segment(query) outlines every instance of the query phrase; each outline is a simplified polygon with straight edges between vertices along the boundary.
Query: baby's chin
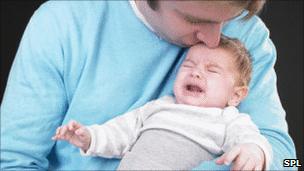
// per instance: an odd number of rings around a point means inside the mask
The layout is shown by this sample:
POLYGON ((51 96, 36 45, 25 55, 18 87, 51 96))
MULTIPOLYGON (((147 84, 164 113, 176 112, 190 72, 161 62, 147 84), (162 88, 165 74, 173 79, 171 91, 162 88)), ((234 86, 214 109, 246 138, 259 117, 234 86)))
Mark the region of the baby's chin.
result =
POLYGON ((186 96, 175 96, 176 100, 176 103, 179 104, 189 105, 193 106, 209 108, 218 108, 225 109, 223 108, 227 107, 227 103, 221 103, 219 102, 213 103, 207 100, 204 96, 200 97, 186 96))
POLYGON ((204 106, 204 104, 202 104, 202 100, 198 98, 191 97, 187 97, 183 96, 185 97, 178 97, 177 96, 176 101, 178 104, 182 104, 194 106, 204 106))

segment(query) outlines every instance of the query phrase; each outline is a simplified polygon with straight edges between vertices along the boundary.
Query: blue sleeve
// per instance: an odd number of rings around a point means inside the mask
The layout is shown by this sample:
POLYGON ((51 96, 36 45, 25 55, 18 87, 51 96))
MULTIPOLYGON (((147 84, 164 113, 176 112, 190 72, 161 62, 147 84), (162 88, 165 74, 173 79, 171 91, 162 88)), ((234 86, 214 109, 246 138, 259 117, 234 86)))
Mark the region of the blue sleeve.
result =
MULTIPOLYGON (((241 112, 249 114, 254 122, 260 130, 261 134, 265 136, 272 146, 273 154, 273 159, 269 170, 284 170, 283 165, 283 160, 289 158, 296 158, 294 145, 292 140, 288 133, 287 123, 285 117, 285 112, 281 104, 277 89, 276 74, 274 68, 276 57, 276 50, 269 36, 269 31, 261 20, 255 16, 246 23, 242 22, 231 22, 224 30, 224 34, 229 36, 238 38, 243 42, 244 42, 252 57, 253 65, 253 72, 252 79, 250 86, 249 94, 244 101, 240 104, 239 108, 241 112), (238 30, 235 28, 242 28, 238 30)), ((219 170, 223 169, 226 170, 228 166, 218 166, 213 162, 205 162, 196 169, 215 169, 219 170)))
POLYGON ((51 138, 57 126, 60 125, 67 108, 65 89, 63 78, 63 52, 61 46, 61 40, 57 35, 62 34, 56 26, 54 18, 51 13, 46 13, 42 6, 35 12, 26 29, 23 36, 13 64, 10 73, 1 107, 1 170, 8 170, 6 169, 19 170, 31 169, 36 170, 46 170, 48 166, 47 156, 50 152, 54 144, 51 138))
POLYGON ((247 43, 253 58, 253 75, 250 87, 250 92, 247 98, 243 101, 239 107, 241 111, 248 113, 259 128, 262 135, 266 137, 272 146, 273 154, 273 158, 272 163, 269 169, 272 170, 284 170, 283 164, 283 160, 287 158, 296 158, 294 144, 288 133, 288 128, 285 116, 286 114, 281 104, 277 89, 277 80, 274 68, 276 57, 276 51, 274 46, 269 37, 269 32, 262 28, 255 28, 255 36, 262 38, 258 41, 253 37, 248 37, 254 41, 247 43))

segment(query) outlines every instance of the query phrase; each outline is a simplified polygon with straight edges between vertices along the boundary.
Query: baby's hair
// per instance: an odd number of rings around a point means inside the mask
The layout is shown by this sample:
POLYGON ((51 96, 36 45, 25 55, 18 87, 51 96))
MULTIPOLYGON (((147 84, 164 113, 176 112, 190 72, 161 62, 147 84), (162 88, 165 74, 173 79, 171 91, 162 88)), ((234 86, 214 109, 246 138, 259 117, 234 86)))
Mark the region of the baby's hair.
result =
POLYGON ((235 57, 234 62, 236 68, 238 72, 238 75, 236 79, 237 80, 236 84, 239 86, 248 86, 251 79, 252 68, 252 64, 251 57, 249 53, 245 47, 238 39, 226 37, 227 36, 222 35, 220 40, 219 47, 220 48, 222 48, 231 52, 233 57, 235 57))

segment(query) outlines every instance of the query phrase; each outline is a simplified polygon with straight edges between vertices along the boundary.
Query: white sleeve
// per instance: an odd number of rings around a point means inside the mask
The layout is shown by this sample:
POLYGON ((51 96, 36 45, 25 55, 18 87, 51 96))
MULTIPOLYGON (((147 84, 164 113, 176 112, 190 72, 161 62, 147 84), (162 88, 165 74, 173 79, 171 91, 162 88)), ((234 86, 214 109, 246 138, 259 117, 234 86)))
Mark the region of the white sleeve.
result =
POLYGON ((112 119, 101 125, 93 125, 87 127, 91 135, 91 141, 89 149, 85 152, 80 150, 81 155, 88 156, 99 156, 107 158, 121 158, 125 153, 135 141, 138 135, 139 131, 142 126, 143 118, 142 114, 148 111, 143 112, 143 111, 149 103, 144 106, 129 112, 112 119))
POLYGON ((267 170, 269 167, 271 163, 272 157, 272 150, 271 146, 265 137, 260 134, 259 130, 255 124, 252 121, 248 115, 244 114, 240 114, 228 124, 226 128, 226 138, 222 148, 225 152, 232 148, 234 146, 239 144, 248 143, 253 143, 257 145, 263 150, 265 157, 265 169, 267 170))

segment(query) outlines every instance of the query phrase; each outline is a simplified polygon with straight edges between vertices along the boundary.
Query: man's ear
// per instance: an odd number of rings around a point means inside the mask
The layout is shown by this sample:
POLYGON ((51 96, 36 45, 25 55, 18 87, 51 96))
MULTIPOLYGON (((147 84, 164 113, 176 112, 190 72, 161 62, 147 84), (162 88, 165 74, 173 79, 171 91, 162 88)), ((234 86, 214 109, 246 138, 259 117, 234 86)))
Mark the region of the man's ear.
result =
POLYGON ((239 105, 239 104, 247 95, 249 90, 248 86, 239 86, 241 87, 236 87, 235 86, 234 91, 231 97, 228 102, 228 106, 235 106, 239 105))

